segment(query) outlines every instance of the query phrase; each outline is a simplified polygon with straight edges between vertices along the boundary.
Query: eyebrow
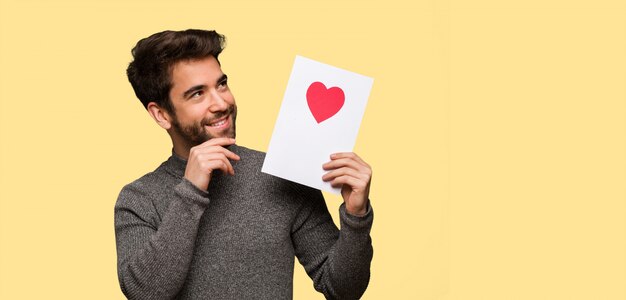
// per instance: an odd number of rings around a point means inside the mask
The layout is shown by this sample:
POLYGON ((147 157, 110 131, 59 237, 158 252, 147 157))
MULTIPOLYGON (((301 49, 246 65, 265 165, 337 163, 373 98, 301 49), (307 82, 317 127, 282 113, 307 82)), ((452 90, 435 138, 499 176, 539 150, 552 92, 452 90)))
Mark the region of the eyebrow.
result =
POLYGON ((217 83, 218 85, 226 81, 227 81, 228 77, 226 74, 223 74, 217 81, 217 83))
MULTIPOLYGON (((203 90, 207 88, 207 85, 197 85, 190 88, 183 93, 183 97, 186 98, 188 98, 188 96, 198 91, 199 91, 203 90)), ((222 75, 216 82, 217 86, 218 85, 226 81, 227 81, 228 78, 226 74, 222 74, 222 75)))

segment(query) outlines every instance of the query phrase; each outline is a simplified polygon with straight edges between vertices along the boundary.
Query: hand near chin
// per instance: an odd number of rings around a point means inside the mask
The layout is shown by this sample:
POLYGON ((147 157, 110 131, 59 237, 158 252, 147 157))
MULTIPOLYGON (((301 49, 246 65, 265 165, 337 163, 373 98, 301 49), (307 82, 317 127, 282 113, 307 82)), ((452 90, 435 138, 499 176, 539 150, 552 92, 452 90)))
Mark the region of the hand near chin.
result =
POLYGON ((186 166, 184 178, 188 180, 198 188, 204 191, 208 191, 208 186, 211 179, 212 172, 215 170, 220 170, 226 174, 234 175, 234 170, 231 164, 230 160, 240 160, 239 156, 224 147, 235 143, 235 139, 229 138, 213 138, 201 144, 191 148, 186 166))
POLYGON ((364 215, 366 212, 369 196, 372 173, 371 167, 357 155, 351 152, 337 153, 331 155, 331 161, 324 164, 323 169, 329 171, 321 178, 325 181, 330 182, 332 187, 341 187, 341 193, 348 213, 354 215, 364 215))

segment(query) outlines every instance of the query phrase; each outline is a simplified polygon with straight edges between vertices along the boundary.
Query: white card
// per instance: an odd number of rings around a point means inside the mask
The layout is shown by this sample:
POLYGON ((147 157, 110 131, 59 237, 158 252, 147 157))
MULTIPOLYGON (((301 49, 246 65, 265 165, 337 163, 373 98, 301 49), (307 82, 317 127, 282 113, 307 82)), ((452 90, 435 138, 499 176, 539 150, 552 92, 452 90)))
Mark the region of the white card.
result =
POLYGON ((352 152, 374 79, 311 60, 297 55, 294 64, 264 162, 262 172, 332 193, 339 194, 341 188, 333 188, 330 183, 322 181, 322 177, 326 172, 321 166, 330 160, 330 154, 338 152, 352 152))

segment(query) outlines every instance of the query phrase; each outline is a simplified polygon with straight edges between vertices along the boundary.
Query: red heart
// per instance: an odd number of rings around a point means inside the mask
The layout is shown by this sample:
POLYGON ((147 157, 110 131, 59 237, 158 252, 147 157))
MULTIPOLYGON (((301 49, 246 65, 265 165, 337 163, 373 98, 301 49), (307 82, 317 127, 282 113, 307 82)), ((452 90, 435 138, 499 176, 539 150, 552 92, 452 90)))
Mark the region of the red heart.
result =
POLYGON ((342 107, 345 101, 345 96, 343 90, 338 87, 332 87, 328 90, 322 82, 314 82, 308 87, 306 95, 307 101, 309 108, 317 122, 320 123, 334 116, 342 107))

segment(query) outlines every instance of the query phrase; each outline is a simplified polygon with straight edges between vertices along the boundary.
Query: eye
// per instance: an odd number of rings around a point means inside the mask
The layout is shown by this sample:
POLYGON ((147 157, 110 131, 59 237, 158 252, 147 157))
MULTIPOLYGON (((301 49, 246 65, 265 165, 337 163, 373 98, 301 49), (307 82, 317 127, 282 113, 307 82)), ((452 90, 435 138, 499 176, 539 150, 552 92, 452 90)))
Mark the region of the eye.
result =
POLYGON ((201 90, 199 90, 195 92, 190 95, 190 98, 198 98, 200 97, 205 93, 201 90))
POLYGON ((218 90, 223 90, 227 88, 228 87, 227 82, 227 80, 222 80, 224 81, 219 82, 218 86, 218 90))

